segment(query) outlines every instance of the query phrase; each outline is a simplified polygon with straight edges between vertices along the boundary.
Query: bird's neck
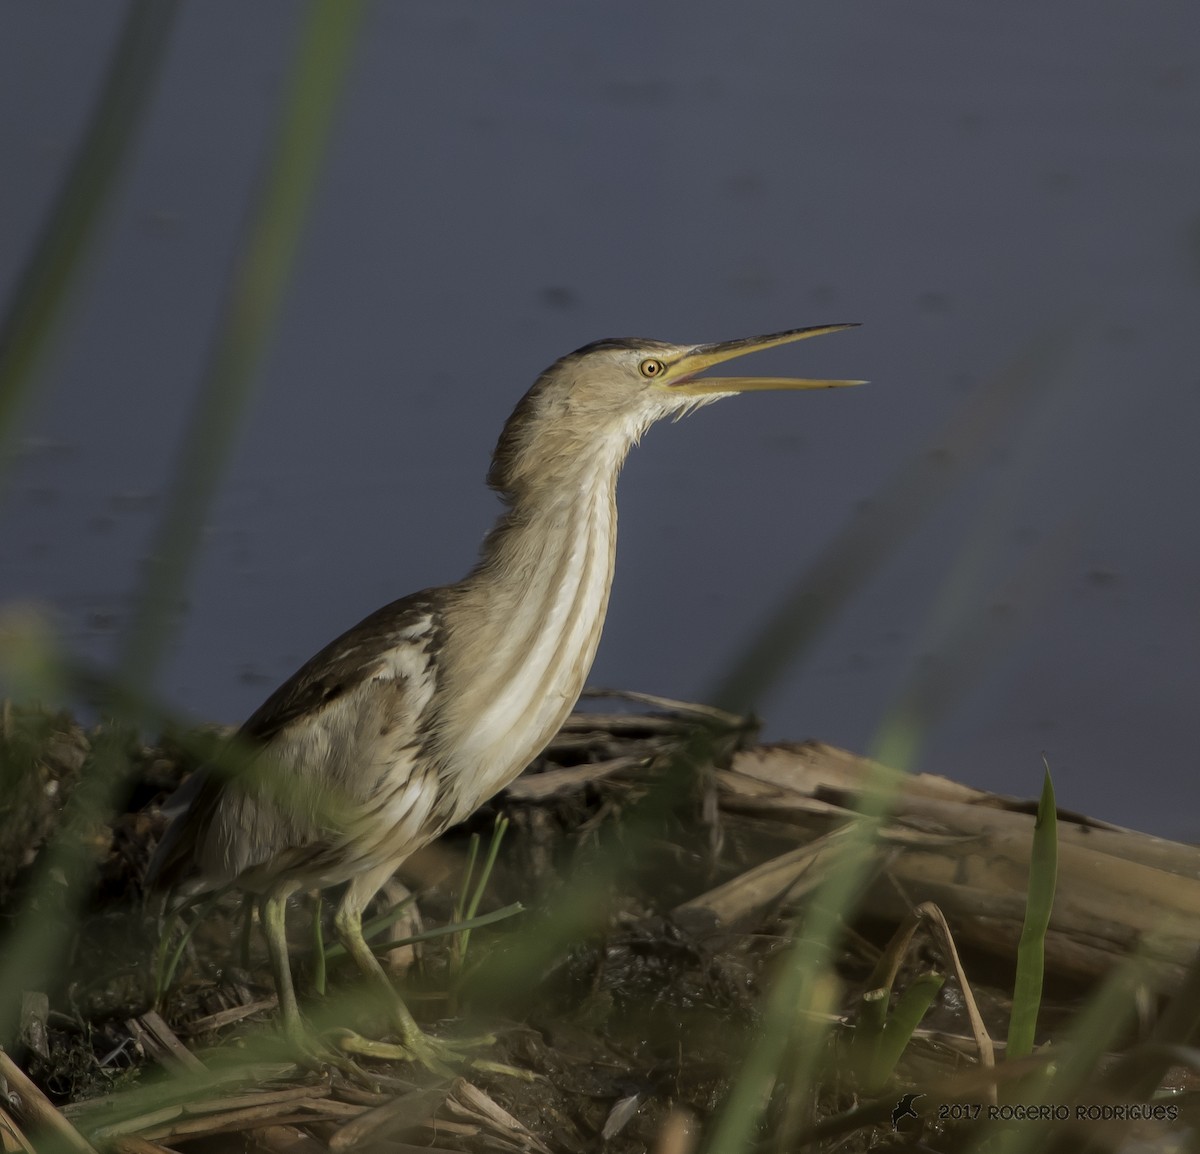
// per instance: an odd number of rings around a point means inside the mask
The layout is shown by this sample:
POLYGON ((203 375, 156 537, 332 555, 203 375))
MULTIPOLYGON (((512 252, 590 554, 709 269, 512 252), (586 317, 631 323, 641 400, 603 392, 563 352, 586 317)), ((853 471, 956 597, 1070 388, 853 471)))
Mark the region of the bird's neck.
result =
POLYGON ((463 798, 457 807, 465 813, 516 776, 555 734, 579 697, 596 652, 606 611, 614 568, 617 521, 615 499, 616 478, 627 446, 617 443, 609 453, 583 455, 581 463, 557 462, 553 476, 509 496, 509 507, 486 540, 479 563, 467 578, 449 591, 454 611, 448 615, 442 663, 448 702, 438 722, 444 744, 473 781, 474 798, 463 798))

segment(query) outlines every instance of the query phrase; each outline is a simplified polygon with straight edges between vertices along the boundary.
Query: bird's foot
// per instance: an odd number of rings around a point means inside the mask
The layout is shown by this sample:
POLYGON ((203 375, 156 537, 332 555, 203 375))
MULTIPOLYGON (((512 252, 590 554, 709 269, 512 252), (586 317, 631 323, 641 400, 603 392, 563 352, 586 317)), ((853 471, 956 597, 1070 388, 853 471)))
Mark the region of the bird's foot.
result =
POLYGON ((461 1038, 449 1042, 409 1027, 402 1045, 412 1053, 412 1059, 433 1070, 432 1062, 447 1066, 454 1065, 465 1066, 471 1070, 515 1078, 530 1082, 540 1080, 541 1076, 532 1071, 489 1059, 471 1055, 468 1051, 495 1045, 497 1038, 492 1034, 461 1038))
POLYGON ((336 1071, 348 1080, 366 1089, 374 1091, 379 1089, 378 1082, 351 1057, 340 1045, 339 1031, 332 1031, 321 1035, 303 1025, 293 1026, 284 1028, 283 1037, 291 1058, 299 1067, 321 1074, 336 1071))
POLYGON ((411 1062, 443 1077, 454 1077, 456 1067, 466 1067, 474 1070, 534 1081, 540 1077, 533 1072, 471 1055, 465 1051, 494 1044, 496 1040, 492 1034, 449 1042, 409 1026, 404 1030, 402 1043, 384 1042, 366 1038, 349 1030, 336 1030, 336 1044, 344 1053, 385 1060, 411 1062))

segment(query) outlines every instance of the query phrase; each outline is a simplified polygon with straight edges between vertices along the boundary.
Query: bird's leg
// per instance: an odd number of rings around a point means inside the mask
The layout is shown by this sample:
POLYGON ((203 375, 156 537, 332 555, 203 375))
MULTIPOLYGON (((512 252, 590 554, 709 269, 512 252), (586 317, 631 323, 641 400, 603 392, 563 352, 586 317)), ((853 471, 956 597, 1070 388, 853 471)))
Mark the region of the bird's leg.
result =
POLYGON ((283 1032, 291 1043, 299 1045, 304 1033, 294 989, 290 965, 286 935, 286 903, 291 893, 288 889, 276 891, 263 899, 260 908, 260 912, 276 989, 283 1032))
POLYGON ((278 998, 282 1030, 289 1048, 302 1065, 320 1071, 332 1065, 353 1080, 370 1088, 374 1086, 373 1080, 339 1049, 327 1045, 305 1027, 300 1015, 291 972, 286 934, 286 907, 288 899, 297 887, 277 889, 261 901, 260 913, 278 998))
MULTIPOLYGON (((360 970, 380 993, 388 1007, 391 1024, 399 1036, 403 1053, 391 1056, 409 1058, 440 1074, 451 1075, 450 1063, 460 1062, 462 1056, 449 1047, 428 1035, 422 1030, 365 940, 362 930, 362 910, 393 870, 389 869, 380 877, 381 869, 356 876, 349 884, 334 918, 335 929, 339 939, 360 970)), ((363 1039, 344 1038, 340 1044, 359 1053, 377 1052, 382 1049, 379 1044, 363 1039)))
POLYGON ((348 1051, 368 1056, 401 1058, 417 1062, 433 1071, 444 1075, 452 1073, 451 1067, 466 1061, 475 1068, 529 1078, 529 1072, 484 1060, 467 1058, 462 1051, 466 1046, 491 1044, 495 1039, 491 1036, 452 1044, 427 1034, 418 1024, 365 940, 362 931, 362 912, 366 905, 391 874, 395 866, 388 866, 358 875, 349 883, 335 917, 335 928, 341 942, 362 972, 380 993, 389 1009, 391 1022, 402 1043, 396 1047, 346 1035, 337 1043, 348 1051))

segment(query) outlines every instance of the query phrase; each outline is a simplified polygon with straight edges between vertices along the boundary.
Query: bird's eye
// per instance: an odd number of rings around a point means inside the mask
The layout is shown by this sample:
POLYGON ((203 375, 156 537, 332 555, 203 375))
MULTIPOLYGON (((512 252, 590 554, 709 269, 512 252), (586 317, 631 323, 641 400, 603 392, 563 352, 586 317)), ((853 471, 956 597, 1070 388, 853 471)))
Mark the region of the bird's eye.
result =
POLYGON ((666 367, 663 361, 655 358, 647 358, 640 362, 639 371, 644 378, 651 379, 661 376, 665 372, 666 367))

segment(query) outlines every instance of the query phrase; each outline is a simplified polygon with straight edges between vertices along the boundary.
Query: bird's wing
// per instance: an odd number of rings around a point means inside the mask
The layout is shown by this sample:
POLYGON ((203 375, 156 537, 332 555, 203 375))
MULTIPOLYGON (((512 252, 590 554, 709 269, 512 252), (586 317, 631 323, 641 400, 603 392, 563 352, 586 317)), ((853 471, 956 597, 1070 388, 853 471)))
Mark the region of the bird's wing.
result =
POLYGON ((386 669, 389 655, 405 643, 418 644, 429 658, 434 657, 440 645, 440 619, 435 591, 424 591, 391 603, 371 614, 323 648, 274 692, 242 726, 239 736, 254 743, 264 743, 297 718, 313 714, 365 681, 386 669))
MULTIPOLYGON (((147 868, 146 886, 176 887, 195 871, 198 855, 209 859, 215 849, 231 868, 222 871, 224 884, 250 865, 260 864, 271 854, 293 847, 286 845, 228 846, 214 847, 208 844, 211 835, 227 841, 239 833, 215 818, 230 802, 229 787, 238 782, 243 767, 255 760, 255 751, 289 746, 297 727, 337 706, 339 700, 380 680, 397 688, 433 660, 440 645, 440 615, 435 591, 425 591, 391 603, 371 614, 322 649, 285 682, 246 721, 234 739, 231 754, 217 766, 203 766, 163 807, 173 818, 147 868)), ((211 889, 213 879, 197 878, 196 891, 211 889)), ((306 771, 320 775, 321 766, 305 766, 306 771)), ((269 804, 260 816, 269 823, 269 804)), ((409 739, 416 742, 424 735, 414 732, 409 739)), ((242 840, 255 840, 247 829, 242 840)))

